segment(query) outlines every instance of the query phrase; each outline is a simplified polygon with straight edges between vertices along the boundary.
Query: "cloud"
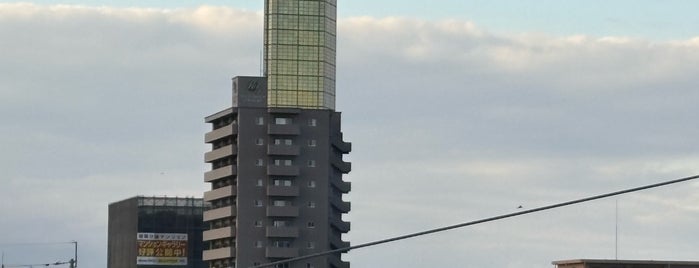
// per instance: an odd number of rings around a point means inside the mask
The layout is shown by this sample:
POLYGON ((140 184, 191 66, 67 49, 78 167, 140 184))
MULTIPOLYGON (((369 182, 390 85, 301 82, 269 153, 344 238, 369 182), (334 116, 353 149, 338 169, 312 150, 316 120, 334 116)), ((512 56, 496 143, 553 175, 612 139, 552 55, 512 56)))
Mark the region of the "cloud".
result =
MULTIPOLYGON (((695 125, 699 52, 698 39, 661 42, 617 36, 553 36, 533 33, 504 34, 483 30, 474 22, 454 20, 430 21, 397 17, 381 18, 340 18, 338 50, 338 107, 343 113, 343 129, 354 150, 346 159, 353 161, 353 191, 347 198, 353 202, 351 239, 353 244, 516 211, 517 206, 536 207, 697 173, 698 129, 695 125)), ((0 237, 10 242, 78 240, 86 245, 83 265, 99 267, 105 264, 106 205, 134 195, 199 195, 207 185, 202 182, 205 125, 202 118, 230 105, 230 76, 258 74, 262 39, 262 14, 215 6, 173 10, 22 4, 0 4, 0 121, 1 202, 0 237)), ((529 267, 548 264, 553 259, 613 256, 615 200, 605 200, 552 211, 350 253, 347 258, 360 267, 406 266, 529 267)), ((684 184, 619 198, 623 258, 692 259, 695 241, 696 184, 684 184)))

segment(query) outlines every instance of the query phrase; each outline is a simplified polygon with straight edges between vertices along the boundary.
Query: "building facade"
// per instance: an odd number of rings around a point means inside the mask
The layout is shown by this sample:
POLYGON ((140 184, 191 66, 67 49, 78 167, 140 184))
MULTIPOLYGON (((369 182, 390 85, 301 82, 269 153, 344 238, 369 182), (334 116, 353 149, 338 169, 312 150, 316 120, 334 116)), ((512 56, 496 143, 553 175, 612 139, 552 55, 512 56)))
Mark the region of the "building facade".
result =
POLYGON ((203 222, 203 214, 207 204, 202 199, 192 198, 164 197, 147 197, 140 196, 109 204, 108 233, 108 268, 145 268, 149 267, 168 268, 202 268, 207 267, 201 258, 203 249, 202 234, 207 228, 203 222))
POLYGON ((558 268, 699 268, 699 262, 681 261, 662 261, 640 260, 612 260, 590 259, 579 259, 573 260, 554 261, 553 264, 558 268))
MULTIPOLYGON (((342 240, 342 234, 350 231, 350 223, 342 220, 342 215, 349 212, 351 203, 343 201, 343 195, 350 191, 352 185, 341 177, 351 171, 351 164, 341 158, 351 151, 351 144, 343 140, 341 129, 341 114, 335 111, 335 0, 265 0, 265 77, 234 77, 232 86, 233 94, 232 107, 207 117, 204 122, 211 124, 211 131, 205 134, 205 142, 211 145, 211 150, 205 154, 205 162, 211 163, 211 170, 205 173, 205 182, 210 183, 212 189, 204 194, 204 200, 212 203, 212 209, 204 212, 204 220, 211 228, 202 235, 207 247, 202 256, 211 268, 248 267, 350 246, 348 242, 342 240)), ((349 267, 349 263, 341 260, 341 253, 295 262, 280 264, 275 267, 307 268, 349 267)))

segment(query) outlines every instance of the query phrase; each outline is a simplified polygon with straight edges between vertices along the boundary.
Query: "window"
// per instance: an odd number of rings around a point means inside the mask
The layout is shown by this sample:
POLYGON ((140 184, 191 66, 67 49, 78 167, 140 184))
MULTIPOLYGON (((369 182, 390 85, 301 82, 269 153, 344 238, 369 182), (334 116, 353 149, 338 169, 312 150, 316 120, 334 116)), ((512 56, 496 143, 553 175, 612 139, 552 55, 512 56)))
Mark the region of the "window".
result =
MULTIPOLYGON (((309 242, 308 244, 308 248, 311 249, 313 249, 315 246, 313 242, 309 242)), ((306 268, 314 268, 312 264, 308 263, 306 264, 306 268)))
POLYGON ((292 186, 292 181, 290 180, 284 180, 276 179, 273 182, 275 187, 276 186, 283 186, 287 187, 292 186))
POLYGON ((307 225, 308 228, 315 228, 315 226, 314 222, 308 222, 307 225))
POLYGON ((314 208, 316 207, 316 203, 312 201, 309 201, 307 205, 309 208, 314 208))
POLYGON ((289 241, 274 241, 273 244, 274 248, 275 247, 287 248, 291 246, 291 242, 289 241))
POLYGON ((277 159, 275 160, 274 161, 274 165, 279 166, 283 165, 286 166, 291 166, 293 164, 292 161, 293 160, 285 159, 277 159))
POLYGON ((258 220, 254 222, 254 226, 257 227, 262 227, 263 225, 262 221, 260 220, 258 220))
POLYGON ((317 126, 317 120, 313 118, 308 120, 308 125, 311 126, 317 126))
POLYGON ((255 206, 258 207, 262 207, 263 205, 263 204, 262 200, 255 200, 254 203, 255 206))
POLYGON ((311 147, 315 147, 317 145, 317 141, 314 139, 310 139, 312 140, 308 140, 308 146, 311 147))
POLYGON ((262 244, 263 245, 262 241, 255 241, 254 246, 256 248, 262 248, 262 244))
POLYGON ((285 227, 289 225, 290 224, 286 221, 274 221, 273 224, 274 227, 285 227))
POLYGON ((264 183, 262 179, 258 179, 257 182, 256 186, 260 187, 264 186, 264 183))
POLYGON ((257 117, 255 121, 256 125, 263 125, 264 123, 264 118, 262 117, 257 117))
POLYGON ((275 124, 280 125, 287 125, 292 124, 292 120, 291 118, 277 117, 279 118, 275 118, 275 124))
POLYGON ((293 143, 292 139, 275 139, 274 142, 275 145, 281 145, 283 144, 288 146, 293 145, 293 143))
POLYGON ((274 206, 279 207, 284 207, 290 205, 289 203, 290 203, 289 201, 281 200, 274 200, 273 203, 274 206))
POLYGON ((256 145, 262 145, 264 144, 264 140, 262 138, 258 138, 256 141, 256 145))
POLYGON ((315 160, 308 160, 308 164, 307 162, 308 167, 315 167, 316 165, 316 164, 315 160))
POLYGON ((256 164, 256 166, 263 166, 264 164, 264 163, 263 159, 257 159, 256 164))
POLYGON ((311 188, 315 188, 316 186, 316 185, 315 181, 312 180, 308 182, 308 187, 311 188))

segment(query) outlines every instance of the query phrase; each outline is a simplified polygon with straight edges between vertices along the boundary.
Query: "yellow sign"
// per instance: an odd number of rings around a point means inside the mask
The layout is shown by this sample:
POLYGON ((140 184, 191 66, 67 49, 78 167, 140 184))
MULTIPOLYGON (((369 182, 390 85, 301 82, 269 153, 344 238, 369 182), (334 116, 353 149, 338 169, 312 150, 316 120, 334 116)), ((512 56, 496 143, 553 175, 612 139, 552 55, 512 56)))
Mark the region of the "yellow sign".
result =
POLYGON ((187 234, 165 233, 138 233, 137 236, 138 250, 137 261, 137 265, 187 265, 187 234))

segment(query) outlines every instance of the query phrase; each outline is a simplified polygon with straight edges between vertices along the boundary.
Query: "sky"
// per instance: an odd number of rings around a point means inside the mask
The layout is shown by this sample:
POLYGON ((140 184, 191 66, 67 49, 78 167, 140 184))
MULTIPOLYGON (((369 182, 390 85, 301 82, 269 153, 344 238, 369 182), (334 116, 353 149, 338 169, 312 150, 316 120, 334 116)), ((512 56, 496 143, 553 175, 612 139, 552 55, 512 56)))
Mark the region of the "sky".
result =
MULTIPOLYGON (((352 212, 344 219, 352 222, 352 231, 343 238, 356 244, 517 211, 517 207, 533 208, 607 192, 699 174, 699 127, 696 123, 699 77, 699 39, 696 1, 440 1, 440 7, 425 2, 356 0, 339 3, 337 109, 343 113, 343 137, 353 143, 353 152, 345 157, 354 167, 346 179, 352 182, 352 212)), ((0 156, 0 247, 6 263, 47 263, 72 257, 72 240, 78 241, 81 266, 106 268, 107 204, 137 195, 200 196, 208 187, 203 181, 206 125, 202 118, 230 106, 230 78, 236 75, 258 75, 262 35, 261 1, 38 1, 21 3, 4 1, 0 3, 0 156)), ((691 182, 652 190, 350 252, 344 257, 356 267, 545 267, 555 260, 586 258, 696 260, 699 183, 691 182)))

